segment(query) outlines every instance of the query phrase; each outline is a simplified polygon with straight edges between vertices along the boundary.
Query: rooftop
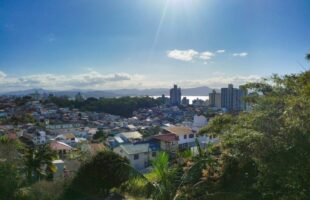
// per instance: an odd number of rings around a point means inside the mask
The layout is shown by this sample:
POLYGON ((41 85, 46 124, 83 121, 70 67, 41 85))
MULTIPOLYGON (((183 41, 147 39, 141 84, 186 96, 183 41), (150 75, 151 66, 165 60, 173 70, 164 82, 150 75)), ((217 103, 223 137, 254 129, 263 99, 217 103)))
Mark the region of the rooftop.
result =
POLYGON ((65 143, 57 141, 52 141, 54 142, 51 142, 50 146, 52 150, 57 150, 55 151, 62 150, 72 150, 73 148, 69 145, 68 145, 65 143))
POLYGON ((171 126, 163 129, 167 131, 170 133, 177 134, 175 135, 186 134, 191 134, 192 132, 192 130, 190 128, 182 126, 171 126))
POLYGON ((121 133, 122 136, 127 138, 130 139, 142 139, 142 134, 137 131, 133 131, 135 132, 125 132, 121 133))
POLYGON ((121 148, 128 154, 135 154, 144 153, 149 151, 149 144, 145 143, 146 144, 128 144, 120 145, 120 149, 121 148))
POLYGON ((155 135, 151 138, 155 138, 154 139, 166 142, 169 142, 178 141, 178 137, 174 134, 173 133, 169 133, 167 134, 163 134, 155 135))

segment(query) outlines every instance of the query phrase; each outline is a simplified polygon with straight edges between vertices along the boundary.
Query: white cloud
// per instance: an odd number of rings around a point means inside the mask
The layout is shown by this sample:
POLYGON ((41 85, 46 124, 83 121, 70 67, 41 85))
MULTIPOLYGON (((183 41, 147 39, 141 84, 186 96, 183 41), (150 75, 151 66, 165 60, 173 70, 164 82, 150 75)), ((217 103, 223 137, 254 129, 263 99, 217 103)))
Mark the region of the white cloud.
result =
POLYGON ((190 61, 199 54, 198 52, 192 49, 186 50, 181 50, 173 49, 175 50, 167 51, 167 56, 174 59, 184 61, 190 61))
POLYGON ((224 53, 227 51, 223 49, 219 49, 221 50, 217 50, 216 53, 220 53, 218 54, 224 53))
POLYGON ((214 58, 215 54, 211 52, 207 51, 203 52, 201 52, 199 58, 203 60, 210 60, 213 56, 214 58))
POLYGON ((1 92, 5 91, 20 90, 36 88, 40 88, 56 90, 81 89, 97 89, 118 88, 124 88, 128 86, 132 86, 136 83, 143 79, 143 75, 129 74, 123 73, 107 74, 103 74, 92 70, 85 73, 70 75, 46 74, 41 74, 31 75, 19 77, 11 77, 7 76, 2 72, 0 70, 0 84, 1 92))
MULTIPOLYGON (((119 73, 109 74, 103 74, 93 70, 91 70, 84 73, 69 75, 47 74, 39 74, 17 77, 8 76, 4 73, 0 71, 0 92, 4 92, 37 88, 42 88, 52 90, 88 89, 97 90, 121 89, 138 88, 136 89, 155 88, 168 88, 175 84, 176 79, 171 78, 158 81, 159 79, 150 75, 148 76, 136 74, 119 73)), ((256 75, 243 76, 239 75, 230 75, 219 73, 217 73, 203 79, 182 79, 176 82, 183 88, 206 86, 218 88, 226 86, 230 83, 232 83, 236 86, 246 83, 246 82, 259 81, 260 77, 256 75)))
POLYGON ((245 57, 249 54, 246 52, 242 52, 240 53, 234 53, 233 56, 236 57, 245 57))
POLYGON ((203 60, 204 61, 203 64, 209 63, 207 61, 212 59, 215 55, 215 54, 209 51, 199 52, 195 50, 191 49, 187 50, 180 50, 174 49, 176 50, 168 51, 167 52, 167 56, 174 59, 188 62, 189 61, 193 61, 193 62, 199 59, 203 60))

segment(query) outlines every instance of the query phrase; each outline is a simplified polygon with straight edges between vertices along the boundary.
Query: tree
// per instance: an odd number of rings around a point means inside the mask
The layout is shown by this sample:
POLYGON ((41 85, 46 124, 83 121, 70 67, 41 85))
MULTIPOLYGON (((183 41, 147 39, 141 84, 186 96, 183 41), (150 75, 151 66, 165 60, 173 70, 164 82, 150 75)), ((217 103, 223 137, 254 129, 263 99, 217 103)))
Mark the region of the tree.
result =
POLYGON ((122 157, 115 153, 110 151, 99 152, 99 153, 89 161, 83 164, 78 171, 76 175, 67 189, 62 199, 74 199, 91 198, 95 198, 106 197, 109 193, 112 188, 116 188, 129 179, 131 168, 127 159, 122 157))
POLYGON ((3 161, 15 164, 19 164, 19 163, 21 159, 20 152, 23 148, 23 147, 22 143, 15 139, 10 139, 6 136, 0 136, 0 160, 4 160, 3 161))
POLYGON ((0 161, 0 200, 9 200, 14 199, 14 194, 18 187, 20 186, 21 182, 21 178, 18 173, 18 169, 17 169, 16 165, 15 165, 11 163, 0 161))
POLYGON ((9 200, 14 199, 14 194, 15 192, 21 184, 22 180, 22 178, 19 172, 18 166, 21 164, 20 159, 19 152, 22 147, 21 143, 20 143, 16 140, 9 139, 7 136, 0 136, 0 191, 0 200, 9 200))
POLYGON ((99 129, 93 136, 93 140, 98 140, 103 141, 108 137, 107 133, 106 133, 101 129, 99 129))
POLYGON ((268 199, 283 200, 294 199, 305 200, 310 198, 310 175, 309 171, 310 165, 310 147, 309 143, 310 139, 310 70, 299 74, 286 75, 282 77, 275 75, 272 78, 261 83, 252 83, 244 86, 257 94, 251 100, 253 110, 248 113, 242 113, 231 120, 226 120, 231 117, 225 115, 214 118, 207 127, 201 131, 205 134, 216 134, 220 139, 220 154, 217 159, 220 167, 216 181, 207 183, 213 178, 208 171, 207 165, 201 176, 202 182, 199 188, 204 188, 209 192, 204 194, 205 199, 268 199))
POLYGON ((63 192, 66 185, 64 184, 66 184, 65 180, 58 180, 50 181, 42 180, 44 181, 39 181, 29 186, 22 187, 17 190, 14 195, 14 200, 58 200, 61 196, 63 192))
POLYGON ((168 155, 164 152, 160 152, 152 162, 153 169, 150 173, 146 174, 142 174, 134 169, 132 167, 130 178, 127 182, 123 184, 121 190, 124 192, 131 194, 136 197, 139 196, 145 198, 151 198, 157 200, 172 200, 176 196, 178 187, 179 187, 182 174, 182 169, 174 165, 170 165, 168 155))
POLYGON ((46 145, 42 145, 33 147, 29 147, 25 150, 24 159, 24 166, 25 164, 24 170, 26 174, 27 179, 29 183, 34 182, 41 179, 42 178, 47 177, 56 171, 56 167, 52 162, 56 157, 56 152, 52 151, 49 145, 45 144, 46 145))
POLYGON ((176 194, 177 188, 176 180, 177 176, 176 168, 170 167, 169 164, 169 159, 167 154, 163 152, 158 155, 152 163, 153 168, 153 172, 155 176, 156 183, 154 184, 155 188, 152 193, 152 195, 153 199, 160 200, 166 200, 173 199, 176 194))

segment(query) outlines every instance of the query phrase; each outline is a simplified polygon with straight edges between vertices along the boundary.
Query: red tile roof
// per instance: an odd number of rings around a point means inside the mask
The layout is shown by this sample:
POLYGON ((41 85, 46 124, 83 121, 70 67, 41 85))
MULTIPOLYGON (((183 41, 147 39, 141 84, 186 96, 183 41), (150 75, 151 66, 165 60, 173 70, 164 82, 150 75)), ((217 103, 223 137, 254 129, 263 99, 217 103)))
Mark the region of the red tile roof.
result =
POLYGON ((56 151, 63 150, 72 150, 73 148, 69 145, 66 144, 62 142, 56 141, 54 141, 50 143, 50 145, 51 149, 56 151))
POLYGON ((17 139, 17 137, 16 133, 8 133, 7 135, 8 139, 13 140, 17 139))

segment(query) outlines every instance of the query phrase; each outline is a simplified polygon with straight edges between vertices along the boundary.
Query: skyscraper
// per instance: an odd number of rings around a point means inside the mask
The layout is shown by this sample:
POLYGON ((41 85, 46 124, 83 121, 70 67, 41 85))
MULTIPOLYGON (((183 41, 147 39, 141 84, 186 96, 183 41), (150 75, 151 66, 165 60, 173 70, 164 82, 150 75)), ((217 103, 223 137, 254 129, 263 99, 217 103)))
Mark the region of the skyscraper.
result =
POLYGON ((229 111, 241 111, 246 109, 245 106, 245 102, 244 104, 243 98, 246 94, 246 91, 242 89, 239 86, 239 90, 238 88, 233 88, 233 85, 229 83, 228 88, 221 88, 221 107, 226 109, 229 111))
POLYGON ((213 90, 212 93, 209 93, 209 98, 210 106, 212 107, 221 108, 221 93, 217 93, 216 90, 213 90))
POLYGON ((170 90, 170 104, 173 105, 180 105, 181 103, 181 88, 178 88, 177 85, 173 85, 175 86, 171 89, 170 90))

